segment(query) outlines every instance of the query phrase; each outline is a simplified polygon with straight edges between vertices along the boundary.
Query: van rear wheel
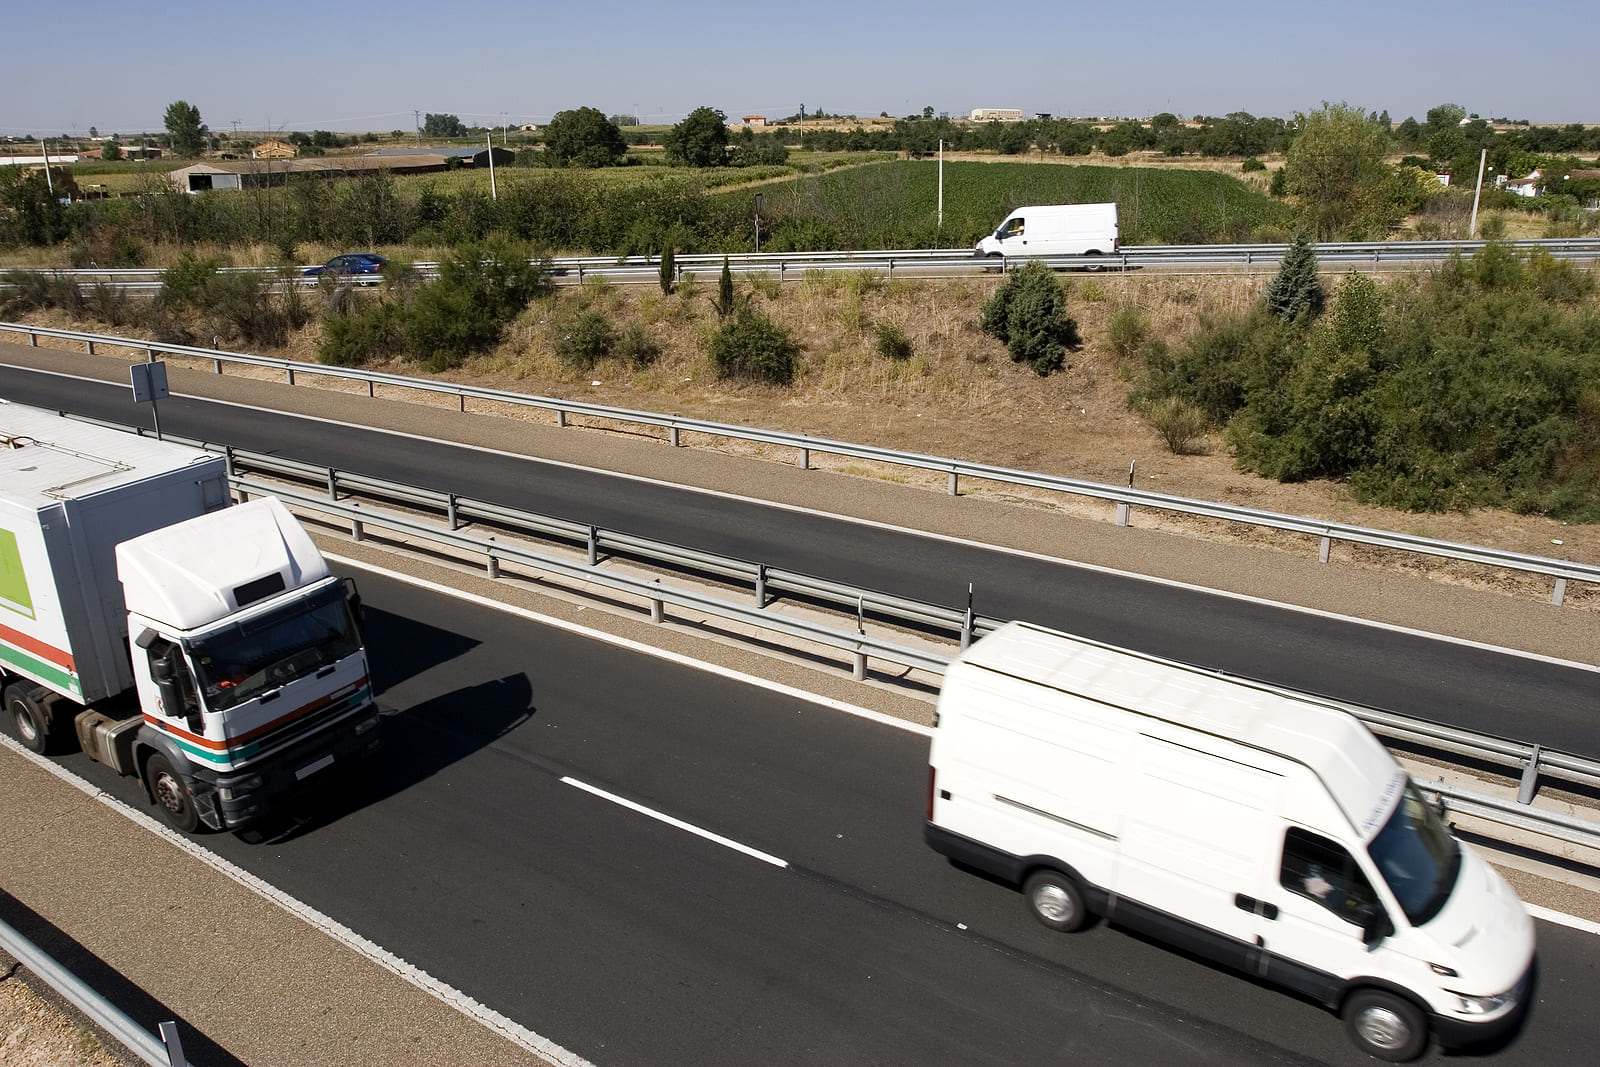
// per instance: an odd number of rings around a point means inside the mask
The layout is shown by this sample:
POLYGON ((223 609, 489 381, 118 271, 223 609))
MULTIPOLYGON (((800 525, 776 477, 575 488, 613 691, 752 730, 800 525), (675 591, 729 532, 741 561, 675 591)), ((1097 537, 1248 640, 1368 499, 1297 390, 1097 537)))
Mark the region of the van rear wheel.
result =
POLYGON ((1410 1000, 1378 990, 1363 990, 1352 995, 1346 1003, 1343 1014, 1347 1034, 1356 1046, 1370 1055, 1389 1062, 1406 1062, 1417 1058, 1426 1048, 1429 1038, 1427 1023, 1423 1014, 1410 1000))
POLYGON ((1041 923, 1057 931, 1072 932, 1080 929, 1088 922, 1089 916, 1082 894, 1073 879, 1057 871, 1043 869, 1029 877, 1023 889, 1030 910, 1041 923))

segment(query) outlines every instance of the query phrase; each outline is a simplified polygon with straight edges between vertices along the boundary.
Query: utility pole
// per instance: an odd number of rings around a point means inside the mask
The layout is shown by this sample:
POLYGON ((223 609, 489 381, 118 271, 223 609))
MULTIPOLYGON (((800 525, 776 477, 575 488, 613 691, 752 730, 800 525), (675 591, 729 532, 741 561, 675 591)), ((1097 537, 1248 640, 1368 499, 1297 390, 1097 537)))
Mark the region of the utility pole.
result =
POLYGON ((414 118, 416 133, 416 146, 420 148, 420 109, 414 109, 414 118))
POLYGON ((1476 229, 1476 217, 1478 210, 1487 151, 1485 146, 1480 157, 1480 165, 1475 190, 1468 235, 1469 241, 1475 237, 1476 229))
POLYGON ((942 232, 943 194, 943 142, 940 138, 939 145, 938 193, 937 222, 938 227, 942 232))

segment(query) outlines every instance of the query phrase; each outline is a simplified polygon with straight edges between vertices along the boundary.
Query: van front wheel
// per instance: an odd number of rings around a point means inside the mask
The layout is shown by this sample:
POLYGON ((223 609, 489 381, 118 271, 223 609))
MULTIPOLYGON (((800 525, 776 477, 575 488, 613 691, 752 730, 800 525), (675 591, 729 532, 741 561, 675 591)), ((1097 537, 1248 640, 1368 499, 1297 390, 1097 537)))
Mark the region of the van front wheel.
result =
POLYGON ((1426 1047, 1429 1037, 1426 1020, 1422 1012, 1409 1000, 1378 990, 1364 990, 1353 994, 1345 1004, 1344 1018, 1347 1034, 1356 1046, 1370 1055, 1389 1062, 1406 1062, 1419 1057, 1426 1047))
POLYGON ((1031 911, 1040 922, 1054 930, 1065 932, 1077 931, 1087 923, 1089 916, 1081 892, 1072 879, 1057 871, 1043 870, 1031 875, 1024 886, 1024 893, 1031 911))

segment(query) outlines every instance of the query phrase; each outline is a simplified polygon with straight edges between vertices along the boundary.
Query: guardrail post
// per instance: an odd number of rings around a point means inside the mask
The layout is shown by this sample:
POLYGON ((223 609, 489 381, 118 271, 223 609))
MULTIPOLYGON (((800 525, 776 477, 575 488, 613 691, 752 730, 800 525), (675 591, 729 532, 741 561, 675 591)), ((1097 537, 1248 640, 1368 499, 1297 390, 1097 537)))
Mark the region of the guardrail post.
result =
POLYGON ((764 609, 767 603, 766 589, 767 577, 767 564, 758 564, 755 583, 755 601, 758 609, 764 609))
POLYGON ((1331 548, 1331 536, 1325 533, 1320 537, 1319 552, 1319 562, 1325 564, 1329 561, 1331 548))
POLYGON ((168 1067, 189 1067, 178 1029, 175 1020, 159 1023, 158 1030, 161 1041, 165 1048, 168 1060, 168 1067))
POLYGON ((958 472, 953 468, 949 471, 947 483, 949 495, 955 496, 959 496, 958 485, 958 472))
POLYGON ((491 537, 487 539, 490 543, 487 552, 487 568, 488 578, 496 580, 500 578, 500 558, 495 554, 493 540, 495 540, 491 537))
POLYGON ((452 531, 459 529, 459 522, 457 506, 457 496, 453 493, 447 495, 447 510, 448 528, 452 531))
POLYGON ((375 398, 375 384, 373 379, 369 378, 367 380, 369 398, 375 398))
POLYGON ((969 606, 965 612, 960 632, 960 650, 965 651, 970 646, 973 634, 974 622, 974 610, 969 606))
POLYGON ((558 427, 563 428, 567 426, 566 414, 565 409, 557 407, 556 411, 558 427))
POLYGON ((681 447, 680 428, 675 424, 669 427, 670 441, 670 445, 675 448, 681 447))
POLYGON ((292 366, 286 368, 287 376, 287 383, 291 385, 295 385, 294 370, 292 366))
POLYGON ((327 468, 327 480, 328 500, 333 501, 338 501, 337 484, 337 470, 334 468, 327 468))
POLYGON ((800 455, 800 466, 802 470, 809 470, 810 466, 809 461, 810 451, 809 447, 805 445, 801 445, 799 449, 800 455))
POLYGON ((86 340, 87 354, 94 355, 95 351, 94 345, 95 343, 92 339, 86 340))
POLYGON ((213 358, 214 367, 214 371, 217 375, 221 375, 223 373, 222 360, 219 358, 213 358))
POLYGON ((458 412, 464 413, 465 409, 465 395, 464 392, 458 394, 458 412))
POLYGON ((1527 805, 1531 803, 1537 788, 1537 784, 1542 748, 1540 744, 1534 744, 1529 758, 1524 766, 1519 785, 1517 800, 1518 804, 1527 805))
MULTIPOLYGON (((352 517, 351 524, 351 528, 352 540, 359 543, 364 540, 364 522, 358 518, 352 517)), ((353 510, 360 507, 359 502, 352 502, 351 506, 353 510)))
POLYGON ((1118 502, 1116 509, 1116 524, 1125 527, 1130 524, 1130 505, 1126 502, 1118 502))
POLYGON ((591 525, 588 529, 588 566, 593 567, 597 566, 598 562, 598 527, 591 525))
POLYGON ((1567 582, 1566 577, 1558 577, 1555 581, 1551 597, 1551 603, 1555 606, 1559 606, 1563 605, 1567 582))
MULTIPOLYGON (((661 598, 657 597, 651 600, 651 622, 659 624, 664 621, 664 602, 661 598)), ((655 579, 655 584, 659 587, 661 579, 655 579)))

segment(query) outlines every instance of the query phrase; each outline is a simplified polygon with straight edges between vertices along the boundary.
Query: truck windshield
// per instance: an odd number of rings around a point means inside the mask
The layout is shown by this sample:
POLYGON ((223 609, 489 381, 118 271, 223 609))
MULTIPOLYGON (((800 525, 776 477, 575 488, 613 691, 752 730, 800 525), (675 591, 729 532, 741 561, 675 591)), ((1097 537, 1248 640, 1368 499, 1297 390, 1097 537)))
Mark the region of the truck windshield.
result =
POLYGON ((1429 921, 1440 911, 1453 889, 1460 867, 1460 848, 1431 805, 1424 800, 1413 784, 1408 783, 1394 813, 1368 847, 1369 854, 1412 924, 1420 925, 1429 921))
POLYGON ((343 584, 335 580, 304 598, 259 617, 221 628, 191 642, 189 649, 208 709, 219 712, 278 688, 348 656, 360 648, 360 639, 345 602, 343 584))

